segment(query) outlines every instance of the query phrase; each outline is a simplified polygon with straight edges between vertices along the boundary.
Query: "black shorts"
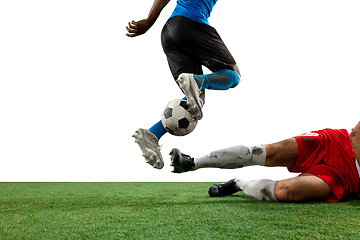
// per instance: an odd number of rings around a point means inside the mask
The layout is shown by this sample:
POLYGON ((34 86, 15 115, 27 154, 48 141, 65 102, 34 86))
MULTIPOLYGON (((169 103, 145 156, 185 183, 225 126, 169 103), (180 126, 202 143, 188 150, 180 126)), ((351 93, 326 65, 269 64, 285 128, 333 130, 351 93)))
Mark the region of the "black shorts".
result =
POLYGON ((217 32, 214 28, 204 23, 202 23, 180 16, 176 16, 169 19, 163 28, 161 35, 161 41, 163 49, 167 57, 168 63, 172 74, 175 80, 182 73, 191 73, 199 75, 203 74, 202 65, 208 68, 210 71, 215 72, 222 69, 228 69, 233 70, 236 63, 234 59, 217 32))

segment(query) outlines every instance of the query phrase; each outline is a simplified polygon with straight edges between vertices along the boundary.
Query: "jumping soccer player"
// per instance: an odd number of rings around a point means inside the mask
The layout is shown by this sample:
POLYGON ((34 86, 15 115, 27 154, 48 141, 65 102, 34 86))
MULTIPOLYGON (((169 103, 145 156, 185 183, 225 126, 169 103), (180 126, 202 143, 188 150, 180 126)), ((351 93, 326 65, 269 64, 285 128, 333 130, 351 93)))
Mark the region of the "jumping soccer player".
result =
MULTIPOLYGON (((205 102, 205 94, 204 89, 225 90, 237 86, 240 81, 240 72, 234 59, 215 29, 209 25, 208 19, 213 8, 218 0, 178 0, 175 9, 163 28, 161 35, 161 41, 163 49, 166 55, 171 72, 176 82, 185 94, 189 106, 189 110, 194 118, 199 120, 203 117, 202 110, 202 106, 205 102), (206 67, 214 73, 203 75, 202 66, 206 67)), ((147 162, 155 168, 161 169, 164 164, 159 145, 159 139, 167 132, 160 121, 148 129, 138 129, 133 136, 140 147, 143 154, 147 162)), ((127 28, 127 36, 134 37, 141 35, 148 31, 155 22, 163 8, 168 4, 170 0, 155 0, 147 18, 142 20, 129 22, 127 28)))
POLYGON ((258 165, 271 167, 278 166, 287 167, 290 172, 301 172, 298 177, 277 181, 266 179, 247 181, 239 179, 233 179, 225 183, 212 185, 208 190, 209 196, 214 197, 228 196, 239 191, 260 200, 284 202, 299 202, 320 201, 337 202, 357 197, 359 193, 360 159, 360 121, 351 132, 345 129, 326 129, 305 134, 273 144, 256 146, 245 146, 241 145, 215 151, 197 159, 181 153, 178 149, 173 149, 170 153, 175 174, 208 167, 227 168, 240 168, 244 166, 258 165))

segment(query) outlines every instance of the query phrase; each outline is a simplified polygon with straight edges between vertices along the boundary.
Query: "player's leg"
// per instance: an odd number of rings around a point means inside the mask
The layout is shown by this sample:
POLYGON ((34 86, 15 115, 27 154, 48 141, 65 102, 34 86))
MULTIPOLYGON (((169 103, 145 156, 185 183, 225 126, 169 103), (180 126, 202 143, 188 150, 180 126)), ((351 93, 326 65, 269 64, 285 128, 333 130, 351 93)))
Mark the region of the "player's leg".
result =
MULTIPOLYGON (((201 75, 202 73, 201 63, 195 63, 184 54, 175 40, 179 32, 178 29, 182 29, 177 17, 168 20, 163 29, 161 35, 161 42, 168 61, 169 67, 175 80, 177 80, 180 74, 184 72, 188 72, 201 75)), ((139 128, 133 135, 141 150, 146 161, 153 166, 159 169, 163 167, 163 161, 158 142, 163 135, 167 133, 160 120, 148 129, 143 129, 139 128)), ((201 106, 200 100, 196 101, 201 106)), ((202 98, 204 98, 204 93, 202 93, 202 98)), ((194 115, 198 115, 198 113, 194 113, 194 115)), ((197 97, 196 95, 193 99, 197 97)))
POLYGON ((249 146, 240 145, 232 147, 217 150, 201 157, 193 158, 188 155, 181 153, 178 149, 174 149, 170 152, 172 164, 174 167, 174 172, 177 173, 196 170, 202 168, 224 168, 228 169, 239 168, 246 166, 258 165, 263 166, 282 166, 290 168, 294 166, 297 158, 298 152, 297 141, 293 138, 292 138, 276 143, 267 145, 249 146), (189 164, 191 161, 193 164, 189 164), (188 167, 191 165, 191 168, 188 167))
POLYGON ((262 200, 268 201, 289 202, 302 202, 325 201, 333 196, 332 192, 328 184, 320 178, 308 173, 305 173, 297 177, 292 178, 279 181, 275 181, 267 179, 258 180, 250 181, 244 181, 236 178, 236 187, 240 190, 244 191, 248 195, 257 199, 262 200))
MULTIPOLYGON (((160 151, 159 141, 163 135, 167 133, 160 120, 153 125, 148 129, 144 129, 140 128, 136 130, 133 136, 138 144, 146 161, 154 167, 160 169, 164 166, 162 155, 160 151)), ((191 66, 194 73, 202 74, 201 66, 197 65, 196 67, 186 56, 179 56, 181 53, 169 34, 172 31, 171 26, 173 25, 168 22, 165 25, 162 32, 161 37, 163 48, 168 60, 168 63, 175 80, 176 80, 181 71, 185 71, 190 70, 185 66, 191 66)))
POLYGON ((295 138, 291 138, 275 143, 266 145, 266 160, 264 166, 272 167, 277 166, 281 166, 290 168, 294 167, 295 164, 298 156, 298 147, 297 142, 295 138))
POLYGON ((176 81, 179 86, 182 90, 186 96, 187 100, 187 103, 189 107, 189 110, 194 118, 198 120, 201 120, 203 116, 202 111, 202 104, 200 98, 201 91, 193 77, 193 74, 181 73, 176 81))
POLYGON ((274 194, 274 187, 276 183, 275 181, 267 179, 253 180, 249 180, 233 179, 227 182, 219 184, 215 184, 209 187, 208 191, 209 197, 219 197, 228 196, 239 191, 244 191, 244 193, 252 197, 260 200, 273 201, 277 201, 274 194))
POLYGON ((177 79, 177 82, 187 97, 191 108, 190 109, 194 116, 198 120, 202 118, 201 108, 197 96, 200 89, 226 90, 237 86, 240 81, 240 71, 234 59, 217 32, 214 27, 181 17, 175 17, 171 19, 171 28, 166 29, 167 36, 171 36, 172 41, 175 42, 183 54, 187 56, 196 65, 203 65, 214 73, 205 75, 190 71, 175 69, 181 73, 177 79))
POLYGON ((215 28, 208 25, 199 27, 189 21, 189 28, 192 29, 190 34, 191 36, 184 41, 187 46, 186 50, 188 54, 198 61, 204 66, 214 73, 203 75, 193 75, 193 77, 201 89, 226 90, 237 86, 240 81, 241 73, 233 57, 218 33, 215 28), (193 40, 190 42, 187 40, 189 39, 193 40))
POLYGON ((275 185, 274 191, 275 197, 279 202, 302 202, 321 201, 325 201, 333 196, 333 194, 329 186, 325 181, 320 178, 309 173, 304 173, 297 177, 283 180, 282 181, 278 181, 275 185))
MULTIPOLYGON (((193 56, 205 66, 214 73, 208 74, 200 74, 182 73, 179 77, 177 81, 179 85, 183 90, 188 97, 188 94, 190 99, 195 92, 195 90, 192 92, 185 87, 190 88, 190 83, 193 83, 192 89, 196 89, 197 93, 201 89, 224 90, 228 90, 229 88, 233 88, 237 86, 241 80, 240 77, 240 73, 239 69, 231 55, 229 51, 224 44, 218 34, 217 44, 213 45, 205 44, 202 42, 198 45, 191 51, 187 49, 189 51, 189 55, 193 56), (203 50, 198 51, 203 47, 203 50), (196 87, 197 84, 198 90, 196 87)), ((195 43, 191 42, 193 48, 195 43)))
MULTIPOLYGON (((313 133, 304 135, 273 144, 267 146, 267 153, 266 166, 284 166, 289 168, 289 171, 306 172, 295 178, 288 179, 277 182, 270 180, 266 180, 244 181, 240 179, 236 179, 236 190, 243 190, 248 195, 264 201, 264 193, 272 193, 275 199, 282 202, 297 202, 320 201, 328 200, 333 198, 339 200, 339 194, 341 195, 342 182, 338 178, 335 171, 331 171, 328 169, 331 165, 324 162, 323 156, 327 155, 323 150, 323 145, 319 133, 313 133), (335 192, 339 193, 335 198, 335 192)), ((217 190, 219 196, 226 195, 227 192, 221 191, 221 187, 219 192, 217 190)), ((214 184, 211 188, 217 188, 214 184)))
POLYGON ((196 82, 200 89, 224 90, 228 90, 227 89, 236 87, 240 81, 240 77, 238 73, 229 69, 223 69, 216 72, 210 74, 202 75, 194 75, 192 76, 193 78, 196 82))
MULTIPOLYGON (((199 97, 201 93, 196 81, 192 78, 192 74, 202 75, 203 74, 201 62, 197 61, 194 61, 191 54, 186 50, 186 46, 189 37, 192 32, 188 26, 184 25, 189 20, 180 16, 176 16, 168 20, 163 29, 161 36, 161 41, 164 52, 166 55, 170 70, 176 82, 186 96, 190 111, 195 119, 200 120, 202 117, 202 104, 199 97), (190 73, 188 74, 182 74, 184 73, 190 73)), ((203 94, 201 98, 205 98, 203 94)))
POLYGON ((178 173, 196 170, 202 168, 224 168, 229 169, 240 168, 244 166, 259 165, 265 166, 266 156, 266 146, 262 145, 258 146, 249 146, 240 145, 232 147, 226 148, 214 151, 207 155, 197 158, 193 158, 188 155, 182 153, 176 148, 172 149, 170 153, 171 156, 172 166, 174 166, 174 171, 172 172, 178 173))
MULTIPOLYGON (((159 143, 160 138, 167 132, 163 125, 161 120, 156 123, 149 129, 144 129, 140 128, 136 130, 134 134, 132 135, 135 139, 135 141, 139 146, 141 150, 146 161, 155 168, 160 169, 164 166, 163 158, 161 153, 159 143)), ((186 100, 186 96, 184 99, 186 100)))
POLYGON ((244 191, 245 194, 259 200, 285 202, 302 202, 325 201, 333 196, 333 194, 328 184, 318 177, 308 173, 305 173, 297 177, 283 180, 277 182, 269 179, 249 180, 234 179, 222 184, 215 184, 209 187, 208 192, 211 197, 217 197, 228 196, 239 191, 244 191))

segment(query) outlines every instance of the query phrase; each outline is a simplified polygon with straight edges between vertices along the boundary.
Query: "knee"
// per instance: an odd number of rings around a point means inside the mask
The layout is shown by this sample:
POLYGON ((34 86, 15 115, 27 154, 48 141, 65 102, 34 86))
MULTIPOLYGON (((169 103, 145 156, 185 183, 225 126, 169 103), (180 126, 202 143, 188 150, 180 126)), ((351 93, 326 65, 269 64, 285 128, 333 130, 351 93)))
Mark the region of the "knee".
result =
POLYGON ((241 77, 240 71, 236 63, 231 69, 233 71, 238 74, 239 77, 241 77))
POLYGON ((275 185, 274 191, 274 195, 278 202, 287 202, 289 198, 289 190, 290 186, 288 185, 285 186, 279 182, 275 185), (279 186, 280 185, 282 186, 279 186))
POLYGON ((234 75, 234 81, 232 86, 230 87, 232 88, 236 87, 240 82, 241 80, 240 75, 236 72, 234 72, 235 77, 234 75))
POLYGON ((232 69, 233 77, 234 81, 233 79, 233 85, 231 87, 233 88, 237 86, 240 82, 241 81, 241 77, 240 72, 237 66, 238 65, 235 65, 236 67, 232 69))
POLYGON ((232 67, 229 72, 231 72, 233 81, 231 87, 232 88, 236 87, 239 83, 240 83, 241 79, 240 71, 237 65, 236 65, 232 67))
POLYGON ((227 76, 226 76, 229 81, 229 87, 232 88, 236 87, 240 82, 241 80, 240 76, 236 71, 227 69, 226 68, 225 72, 227 76))
POLYGON ((277 201, 280 202, 301 202, 301 200, 297 194, 295 192, 294 188, 288 183, 283 183, 280 181, 275 184, 274 193, 274 195, 277 201))

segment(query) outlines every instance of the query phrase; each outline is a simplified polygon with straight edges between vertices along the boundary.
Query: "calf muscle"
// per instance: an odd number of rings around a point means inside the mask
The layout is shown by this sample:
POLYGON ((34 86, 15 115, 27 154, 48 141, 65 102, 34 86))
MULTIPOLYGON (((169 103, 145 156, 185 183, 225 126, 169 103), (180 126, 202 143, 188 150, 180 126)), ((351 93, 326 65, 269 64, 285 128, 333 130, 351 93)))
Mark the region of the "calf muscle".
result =
POLYGON ((274 193, 275 196, 278 202, 304 202, 321 201, 325 201, 334 195, 333 194, 330 188, 327 183, 318 177, 308 173, 305 173, 297 177, 284 180, 280 181, 275 184, 274 193))

